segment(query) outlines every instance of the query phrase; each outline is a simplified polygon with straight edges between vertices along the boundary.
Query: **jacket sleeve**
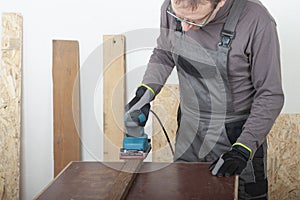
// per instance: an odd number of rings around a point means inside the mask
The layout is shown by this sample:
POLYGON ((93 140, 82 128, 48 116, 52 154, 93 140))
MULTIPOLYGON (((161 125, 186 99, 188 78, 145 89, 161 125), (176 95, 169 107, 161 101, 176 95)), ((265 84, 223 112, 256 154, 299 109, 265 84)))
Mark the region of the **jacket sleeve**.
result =
POLYGON ((272 21, 265 25, 263 29, 257 32, 254 38, 251 48, 252 54, 250 58, 251 66, 251 77, 255 93, 254 100, 251 107, 250 115, 245 124, 242 132, 237 141, 238 142, 242 143, 252 149, 253 155, 257 149, 265 140, 266 136, 272 127, 282 108, 284 103, 284 96, 282 88, 280 58, 280 50, 275 21, 272 21))
POLYGON ((147 85, 154 90, 156 95, 159 93, 173 69, 175 64, 174 63, 171 51, 172 47, 171 48, 171 43, 169 35, 170 33, 169 20, 166 11, 168 5, 171 0, 166 0, 163 4, 161 8, 161 15, 160 34, 157 40, 157 45, 153 52, 151 56, 144 75, 142 83, 147 85))

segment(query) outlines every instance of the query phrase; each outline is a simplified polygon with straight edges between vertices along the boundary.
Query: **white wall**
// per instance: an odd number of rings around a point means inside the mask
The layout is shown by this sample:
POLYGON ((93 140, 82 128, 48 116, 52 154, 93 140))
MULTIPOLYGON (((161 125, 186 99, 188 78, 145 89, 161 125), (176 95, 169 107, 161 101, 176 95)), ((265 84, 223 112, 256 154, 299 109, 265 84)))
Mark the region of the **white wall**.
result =
MULTIPOLYGON (((0 12, 18 12, 22 14, 24 19, 23 99, 22 148, 22 170, 21 179, 22 189, 21 194, 23 199, 27 200, 31 199, 43 188, 48 184, 53 177, 53 147, 52 82, 52 39, 73 39, 79 41, 80 47, 82 110, 82 128, 83 156, 84 160, 102 160, 102 154, 102 94, 101 69, 101 51, 102 34, 119 34, 124 33, 127 37, 127 49, 132 49, 127 54, 128 77, 127 90, 129 99, 133 94, 134 88, 140 83, 144 69, 151 53, 151 49, 155 44, 155 40, 157 33, 156 29, 140 30, 147 28, 158 28, 160 6, 163 0, 132 0, 128 1, 116 0, 105 1, 95 0, 80 1, 76 0, 63 0, 41 1, 35 0, 23 1, 13 0, 7 1, 1 0, 0 5, 0 12), (146 43, 137 40, 136 35, 143 32, 146 43)), ((300 113, 300 106, 299 102, 300 96, 300 82, 298 77, 300 70, 298 55, 300 51, 298 32, 300 32, 300 19, 298 9, 300 2, 293 0, 288 0, 284 2, 277 0, 262 0, 277 21, 281 45, 282 59, 282 68, 284 87, 286 98, 285 106, 283 112, 288 113, 300 113)), ((177 82, 174 75, 170 82, 177 82)))
POLYGON ((263 0, 263 2, 275 19, 277 23, 281 48, 282 67, 282 71, 283 85, 285 93, 285 104, 283 110, 284 113, 300 113, 300 88, 299 90, 300 82, 299 76, 300 70, 300 59, 299 55, 300 49, 300 45, 297 44, 299 39, 300 23, 300 17, 298 9, 300 2, 295 0, 288 0, 284 1, 274 0, 263 0))

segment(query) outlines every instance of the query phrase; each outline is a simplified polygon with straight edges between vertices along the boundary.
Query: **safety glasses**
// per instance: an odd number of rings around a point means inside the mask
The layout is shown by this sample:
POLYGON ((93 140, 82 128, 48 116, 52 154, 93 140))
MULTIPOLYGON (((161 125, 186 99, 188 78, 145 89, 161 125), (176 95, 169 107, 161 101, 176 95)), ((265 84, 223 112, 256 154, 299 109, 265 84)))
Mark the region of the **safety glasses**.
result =
POLYGON ((176 15, 171 9, 171 1, 170 4, 169 4, 166 12, 171 16, 175 18, 177 20, 181 22, 188 23, 186 24, 192 25, 197 27, 202 28, 207 25, 207 24, 213 13, 216 8, 217 4, 215 4, 213 9, 210 13, 209 12, 205 18, 204 22, 200 24, 196 23, 190 21, 177 16, 176 15))

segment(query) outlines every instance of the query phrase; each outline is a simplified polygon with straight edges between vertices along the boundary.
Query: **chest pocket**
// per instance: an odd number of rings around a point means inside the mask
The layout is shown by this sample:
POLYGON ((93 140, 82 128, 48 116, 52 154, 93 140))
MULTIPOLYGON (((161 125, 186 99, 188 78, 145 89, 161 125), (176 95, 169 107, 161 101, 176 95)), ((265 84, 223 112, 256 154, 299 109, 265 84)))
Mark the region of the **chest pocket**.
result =
POLYGON ((200 63, 196 61, 192 60, 191 60, 180 55, 177 60, 177 68, 179 72, 182 70, 187 74, 196 78, 203 79, 211 79, 216 77, 218 73, 217 72, 217 68, 214 66, 209 65, 204 63, 200 63))

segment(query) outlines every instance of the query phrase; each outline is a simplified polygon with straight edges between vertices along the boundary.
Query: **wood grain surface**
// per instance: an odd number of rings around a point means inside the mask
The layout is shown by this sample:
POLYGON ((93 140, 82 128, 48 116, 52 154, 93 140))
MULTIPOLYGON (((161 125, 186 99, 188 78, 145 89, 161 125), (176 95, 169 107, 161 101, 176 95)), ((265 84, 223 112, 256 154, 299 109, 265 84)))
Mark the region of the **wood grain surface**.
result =
MULTIPOLYGON (((212 176, 208 169, 209 163, 174 163, 170 164, 158 163, 145 163, 141 166, 140 171, 128 193, 127 199, 141 199, 145 200, 162 199, 214 199, 231 200, 235 198, 236 184, 236 177, 220 177, 212 176)), ((109 192, 117 192, 113 186, 118 177, 123 166, 123 163, 117 163, 83 162, 74 162, 66 169, 40 194, 35 198, 40 200, 53 199, 61 200, 66 199, 109 199, 109 192)))
POLYGON ((123 118, 125 113, 124 109, 125 103, 125 37, 122 35, 103 35, 103 50, 104 80, 103 84, 104 96, 104 113, 103 117, 104 123, 104 161, 119 161, 119 153, 122 143, 124 133, 123 118))
POLYGON ((53 118, 54 128, 54 177, 71 161, 80 161, 81 157, 80 128, 80 117, 79 94, 79 46, 77 41, 57 40, 53 40, 53 66, 52 70, 53 76, 53 112, 54 120, 53 118))

